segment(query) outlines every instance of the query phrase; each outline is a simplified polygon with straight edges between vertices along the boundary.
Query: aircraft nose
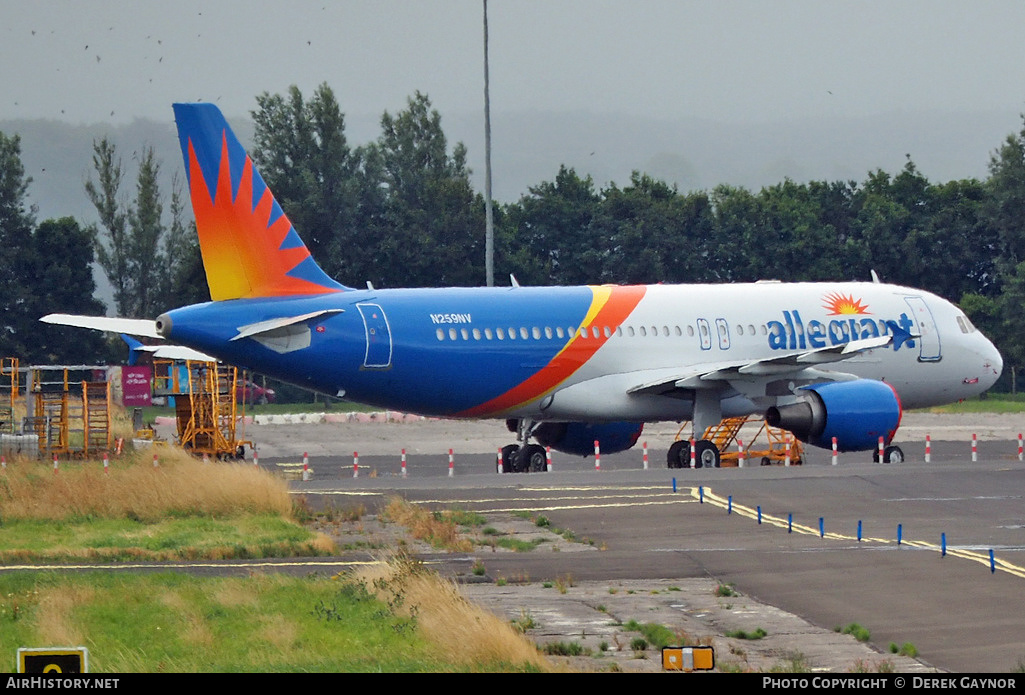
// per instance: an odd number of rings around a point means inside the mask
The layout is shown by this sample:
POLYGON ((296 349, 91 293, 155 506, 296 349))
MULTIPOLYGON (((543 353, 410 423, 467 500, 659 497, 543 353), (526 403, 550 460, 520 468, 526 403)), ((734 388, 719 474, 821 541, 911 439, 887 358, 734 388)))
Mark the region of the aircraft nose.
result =
POLYGON ((991 385, 997 381, 1002 373, 1003 363, 1002 357, 998 349, 991 343, 989 343, 989 349, 986 358, 992 370, 992 381, 991 385))

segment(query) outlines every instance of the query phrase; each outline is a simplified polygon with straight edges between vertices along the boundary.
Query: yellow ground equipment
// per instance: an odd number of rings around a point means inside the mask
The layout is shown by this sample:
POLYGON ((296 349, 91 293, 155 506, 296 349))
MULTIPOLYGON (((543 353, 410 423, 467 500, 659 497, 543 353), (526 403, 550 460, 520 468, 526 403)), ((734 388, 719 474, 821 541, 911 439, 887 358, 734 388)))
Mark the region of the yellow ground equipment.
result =
MULTIPOLYGON (((26 418, 26 431, 34 432, 38 438, 40 455, 67 457, 76 456, 89 457, 111 450, 110 388, 107 380, 75 379, 74 373, 87 373, 91 375, 102 367, 80 366, 35 366, 28 368, 29 378, 27 389, 31 405, 26 408, 32 414, 26 418)), ((6 372, 3 377, 6 384, 6 372)))
POLYGON ((251 442, 244 440, 244 400, 240 408, 237 397, 240 380, 238 369, 213 362, 158 360, 154 361, 154 395, 174 397, 178 442, 183 448, 197 456, 206 455, 218 458, 243 458, 246 444, 252 446, 251 442))
MULTIPOLYGON (((803 445, 793 434, 785 430, 770 427, 758 416, 743 416, 734 418, 726 418, 716 425, 708 428, 700 439, 711 441, 719 451, 720 465, 724 467, 736 467, 739 463, 740 454, 734 444, 742 429, 750 423, 762 423, 756 432, 745 442, 744 455, 748 465, 771 465, 784 463, 787 457, 789 444, 790 465, 801 465, 803 458, 803 445)), ((684 441, 682 434, 689 423, 684 423, 678 432, 676 441, 684 441)))

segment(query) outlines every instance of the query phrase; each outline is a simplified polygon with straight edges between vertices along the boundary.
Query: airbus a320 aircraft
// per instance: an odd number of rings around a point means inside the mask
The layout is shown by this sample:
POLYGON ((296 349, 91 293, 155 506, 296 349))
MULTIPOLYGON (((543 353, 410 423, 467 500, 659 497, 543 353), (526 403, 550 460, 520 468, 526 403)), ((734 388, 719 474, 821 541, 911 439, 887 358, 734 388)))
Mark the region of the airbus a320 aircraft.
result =
MULTIPOLYGON (((330 395, 380 407, 448 418, 505 418, 518 440, 501 451, 505 470, 543 470, 546 446, 569 454, 588 455, 597 440, 603 452, 624 451, 635 444, 645 422, 692 420, 697 434, 726 417, 759 414, 810 444, 847 451, 874 450, 881 435, 887 444, 886 459, 902 456, 891 443, 905 409, 943 404, 979 394, 994 384, 1002 369, 1001 355, 956 306, 927 292, 876 282, 547 287, 406 289, 352 289, 328 277, 315 262, 218 109, 212 104, 175 104, 174 109, 212 302, 171 310, 150 323, 74 317, 76 324, 162 337, 229 363, 330 395)), ((719 452, 709 440, 696 443, 699 465, 718 466, 719 452)), ((669 466, 689 465, 689 446, 674 445, 669 452, 669 466)))

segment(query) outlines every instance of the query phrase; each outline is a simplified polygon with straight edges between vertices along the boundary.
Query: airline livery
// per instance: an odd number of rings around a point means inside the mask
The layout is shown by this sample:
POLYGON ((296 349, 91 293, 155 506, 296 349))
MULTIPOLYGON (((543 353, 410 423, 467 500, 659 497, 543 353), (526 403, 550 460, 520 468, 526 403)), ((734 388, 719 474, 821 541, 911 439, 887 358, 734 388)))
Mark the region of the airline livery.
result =
MULTIPOLYGON (((986 391, 1002 372, 1001 355, 956 306, 928 292, 876 282, 798 283, 765 282, 746 284, 416 289, 352 289, 328 277, 316 263, 217 108, 210 104, 175 104, 174 109, 212 302, 172 310, 151 321, 73 318, 76 324, 160 337, 236 365, 330 395, 381 407, 449 418, 504 418, 518 441, 501 450, 505 470, 542 470, 545 446, 577 455, 591 454, 596 439, 605 453, 633 447, 645 422, 693 420, 697 436, 725 417, 758 414, 812 445, 829 447, 835 436, 839 450, 873 450, 883 436, 886 458, 898 460, 902 452, 891 444, 904 409, 953 402, 986 391)), ((704 439, 697 444, 700 465, 718 466, 719 451, 704 439)), ((685 464, 690 450, 674 445, 667 461, 672 468, 685 464)))

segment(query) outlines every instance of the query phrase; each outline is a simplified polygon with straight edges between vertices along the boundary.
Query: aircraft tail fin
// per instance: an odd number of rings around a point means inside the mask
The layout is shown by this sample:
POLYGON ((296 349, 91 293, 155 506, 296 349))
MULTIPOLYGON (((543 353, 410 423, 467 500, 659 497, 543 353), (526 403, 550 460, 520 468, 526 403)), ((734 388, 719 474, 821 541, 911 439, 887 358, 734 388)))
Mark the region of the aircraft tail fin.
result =
POLYGON ((347 289, 332 279, 317 265, 218 108, 208 103, 174 104, 174 111, 189 184, 190 193, 208 285, 212 300, 313 294, 341 291, 347 289))

